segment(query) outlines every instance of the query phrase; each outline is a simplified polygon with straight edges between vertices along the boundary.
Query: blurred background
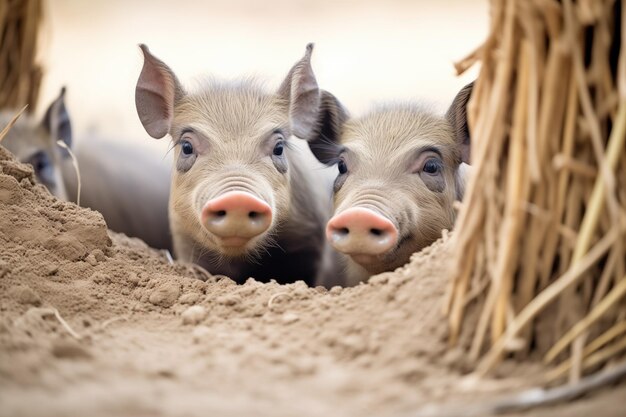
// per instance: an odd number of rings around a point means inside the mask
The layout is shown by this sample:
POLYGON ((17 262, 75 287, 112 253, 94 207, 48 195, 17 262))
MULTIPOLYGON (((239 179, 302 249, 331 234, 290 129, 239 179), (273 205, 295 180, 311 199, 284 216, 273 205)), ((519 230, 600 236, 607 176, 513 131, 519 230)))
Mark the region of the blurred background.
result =
POLYGON ((484 40, 488 27, 488 0, 389 0, 385 1, 275 0, 256 1, 252 0, 209 1, 121 0, 97 1, 72 0, 46 0, 44 4, 44 23, 39 50, 43 73, 37 114, 41 114, 58 93, 61 86, 67 86, 67 104, 72 118, 75 139, 78 143, 93 135, 142 147, 165 155, 167 140, 157 141, 149 138, 139 122, 134 105, 134 87, 143 62, 137 43, 144 43, 173 69, 184 85, 191 86, 205 73, 229 79, 243 75, 256 75, 266 80, 269 88, 276 88, 294 62, 302 56, 307 42, 315 42, 313 65, 320 86, 336 95, 354 115, 361 114, 377 102, 415 99, 432 103, 443 112, 458 90, 477 75, 477 68, 457 78, 452 63, 462 58, 484 40))

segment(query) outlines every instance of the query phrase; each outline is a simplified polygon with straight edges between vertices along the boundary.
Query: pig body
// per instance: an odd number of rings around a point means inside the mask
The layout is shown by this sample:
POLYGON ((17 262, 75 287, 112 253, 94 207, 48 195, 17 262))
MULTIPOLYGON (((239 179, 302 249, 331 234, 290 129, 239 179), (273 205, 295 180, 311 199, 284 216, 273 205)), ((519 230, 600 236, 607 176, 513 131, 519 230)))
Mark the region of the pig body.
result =
POLYGON ((367 279, 371 275, 395 269, 407 263, 411 255, 440 238, 442 229, 451 229, 455 221, 454 201, 461 198, 464 184, 459 167, 469 159, 469 136, 467 132, 464 106, 469 98, 470 85, 460 93, 446 116, 441 116, 416 104, 398 104, 381 107, 362 117, 350 119, 338 102, 330 99, 325 106, 326 117, 335 118, 334 128, 323 135, 313 136, 309 142, 314 154, 325 164, 337 164, 338 173, 334 186, 334 215, 327 224, 326 237, 333 247, 344 254, 348 281, 351 285, 367 279))
MULTIPOLYGON (((170 166, 169 161, 151 158, 144 150, 100 137, 92 135, 77 142, 74 152, 79 164, 81 177, 81 195, 80 204, 100 212, 111 230, 141 239, 153 248, 171 250, 172 246, 168 220, 168 209, 170 166)), ((77 193, 77 178, 72 165, 67 161, 63 166, 63 175, 69 200, 76 201, 77 193)))
POLYGON ((292 136, 305 137, 318 127, 320 93, 310 66, 311 46, 307 47, 307 54, 291 70, 277 92, 269 92, 253 81, 207 82, 194 92, 185 91, 169 68, 142 46, 144 65, 137 84, 136 99, 138 114, 147 132, 156 139, 170 135, 174 144, 174 165, 169 206, 169 215, 176 258, 197 263, 213 274, 224 274, 241 283, 250 276, 262 281, 274 279, 282 283, 303 280, 310 286, 328 274, 324 234, 324 226, 329 214, 331 185, 315 177, 319 165, 313 156, 292 136))

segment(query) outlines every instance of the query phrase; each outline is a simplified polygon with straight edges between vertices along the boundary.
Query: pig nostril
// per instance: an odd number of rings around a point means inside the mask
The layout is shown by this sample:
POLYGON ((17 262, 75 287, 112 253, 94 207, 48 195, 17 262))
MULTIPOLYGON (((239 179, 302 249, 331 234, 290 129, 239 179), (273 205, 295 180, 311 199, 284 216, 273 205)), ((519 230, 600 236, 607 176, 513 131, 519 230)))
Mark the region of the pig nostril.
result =
POLYGON ((373 228, 371 230, 370 228, 370 233, 376 236, 382 236, 384 233, 381 229, 373 228))
POLYGON ((226 211, 224 210, 220 210, 215 212, 214 213, 216 217, 222 217, 226 216, 226 211))
POLYGON ((345 228, 341 228, 337 229, 337 232, 341 235, 348 235, 349 233, 349 229, 344 227, 345 228))
POLYGON ((249 212, 248 216, 250 219, 254 219, 258 217, 260 213, 254 211, 250 211, 252 212, 249 212))

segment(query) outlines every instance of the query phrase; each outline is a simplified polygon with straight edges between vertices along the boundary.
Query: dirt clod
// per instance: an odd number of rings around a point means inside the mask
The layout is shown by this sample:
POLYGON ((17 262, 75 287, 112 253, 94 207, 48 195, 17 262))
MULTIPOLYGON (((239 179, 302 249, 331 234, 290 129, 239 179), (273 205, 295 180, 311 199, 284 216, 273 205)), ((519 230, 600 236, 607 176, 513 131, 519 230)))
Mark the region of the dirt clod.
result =
POLYGON ((62 340, 54 343, 51 351, 54 357, 64 359, 90 359, 92 356, 89 351, 75 342, 71 341, 62 340))
POLYGON ((200 301, 202 295, 198 293, 192 292, 194 293, 188 293, 184 294, 179 298, 179 302, 182 304, 194 304, 200 301))
POLYGON ((299 320, 299 316, 297 314, 293 313, 284 313, 282 317, 282 322, 286 324, 294 323, 295 322, 299 320))
POLYGON ((184 324, 197 324, 205 318, 207 313, 206 308, 198 305, 195 305, 188 308, 183 312, 181 316, 184 324))
POLYGON ((151 294, 149 298, 150 303, 159 306, 167 308, 172 306, 177 300, 180 294, 180 289, 179 285, 175 282, 171 282, 166 280, 159 284, 151 294))
POLYGON ((13 287, 9 290, 9 296, 18 302, 22 304, 38 306, 41 305, 41 299, 39 295, 29 287, 24 285, 25 286, 21 286, 13 287))

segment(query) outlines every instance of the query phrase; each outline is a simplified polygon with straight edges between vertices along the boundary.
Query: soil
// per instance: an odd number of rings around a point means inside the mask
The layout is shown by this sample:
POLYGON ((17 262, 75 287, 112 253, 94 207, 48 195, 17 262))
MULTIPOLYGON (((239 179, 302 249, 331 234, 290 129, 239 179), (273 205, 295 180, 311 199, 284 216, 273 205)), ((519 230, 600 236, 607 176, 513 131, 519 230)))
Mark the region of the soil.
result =
MULTIPOLYGON (((368 283, 351 288, 309 288, 302 282, 286 285, 250 280, 239 286, 226 277, 206 275, 191 265, 168 262, 164 254, 150 248, 141 241, 108 231, 100 213, 57 200, 34 181, 30 166, 19 164, 0 146, 0 416, 193 416, 208 415, 231 416, 354 416, 371 415, 390 416, 427 414, 448 406, 446 415, 464 415, 463 407, 486 403, 506 393, 539 383, 540 366, 506 364, 499 376, 477 382, 466 375, 467 367, 460 351, 448 348, 441 306, 448 279, 450 243, 448 235, 417 255, 403 268, 373 277, 368 283)), ((534 415, 597 415, 623 415, 624 388, 616 388, 572 404, 534 411, 534 415)))

